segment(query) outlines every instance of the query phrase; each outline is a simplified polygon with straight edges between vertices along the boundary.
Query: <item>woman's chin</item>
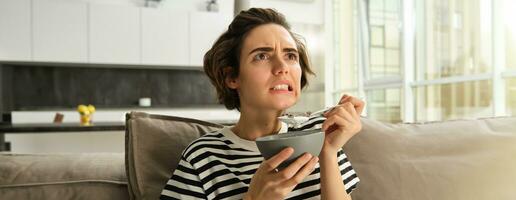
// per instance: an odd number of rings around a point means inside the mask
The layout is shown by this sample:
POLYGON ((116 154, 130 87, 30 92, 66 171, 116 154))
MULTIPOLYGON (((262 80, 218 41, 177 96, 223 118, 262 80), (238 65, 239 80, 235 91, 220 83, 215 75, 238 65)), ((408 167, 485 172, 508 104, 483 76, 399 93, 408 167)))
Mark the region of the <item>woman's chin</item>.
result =
POLYGON ((278 110, 286 110, 291 107, 295 105, 296 101, 286 101, 284 102, 277 102, 274 104, 274 108, 278 110))

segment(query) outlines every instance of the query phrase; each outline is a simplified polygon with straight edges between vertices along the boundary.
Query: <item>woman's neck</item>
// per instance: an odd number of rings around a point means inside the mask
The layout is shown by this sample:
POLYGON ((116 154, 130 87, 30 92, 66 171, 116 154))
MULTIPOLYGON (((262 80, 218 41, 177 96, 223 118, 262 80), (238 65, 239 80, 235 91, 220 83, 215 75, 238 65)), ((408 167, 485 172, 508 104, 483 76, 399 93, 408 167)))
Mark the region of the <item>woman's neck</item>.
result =
POLYGON ((281 111, 272 111, 268 112, 264 111, 251 111, 242 109, 241 114, 239 120, 232 130, 237 136, 244 139, 253 141, 260 137, 264 136, 278 133, 281 128, 281 124, 277 117, 281 115, 281 111))

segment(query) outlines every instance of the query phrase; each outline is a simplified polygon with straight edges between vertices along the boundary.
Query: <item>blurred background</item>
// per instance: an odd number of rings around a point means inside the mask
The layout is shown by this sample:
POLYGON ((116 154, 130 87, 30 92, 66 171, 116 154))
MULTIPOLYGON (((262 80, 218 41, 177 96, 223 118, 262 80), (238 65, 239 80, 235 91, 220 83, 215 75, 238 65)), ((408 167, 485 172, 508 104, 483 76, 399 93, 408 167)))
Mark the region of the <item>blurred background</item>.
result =
POLYGON ((0 108, 2 124, 0 139, 12 152, 123 152, 124 138, 123 130, 124 114, 132 110, 187 117, 224 123, 234 122, 240 115, 235 111, 228 111, 216 102, 216 93, 202 70, 202 57, 215 40, 227 27, 235 14, 251 7, 265 7, 274 8, 285 15, 295 32, 303 36, 316 74, 304 92, 300 101, 290 111, 313 111, 336 104, 343 94, 351 94, 367 102, 366 117, 388 122, 420 122, 514 115, 516 103, 516 1, 508 0, 190 0, 0 0, 0 108), (80 119, 76 109, 78 104, 93 105, 97 108, 92 118, 97 127, 88 131, 74 131, 80 119), (40 127, 54 126, 57 113, 63 115, 61 124, 73 124, 66 133, 49 131, 40 127), (109 130, 105 127, 115 127, 120 130, 109 130), (100 126, 100 122, 109 124, 104 127, 100 126))

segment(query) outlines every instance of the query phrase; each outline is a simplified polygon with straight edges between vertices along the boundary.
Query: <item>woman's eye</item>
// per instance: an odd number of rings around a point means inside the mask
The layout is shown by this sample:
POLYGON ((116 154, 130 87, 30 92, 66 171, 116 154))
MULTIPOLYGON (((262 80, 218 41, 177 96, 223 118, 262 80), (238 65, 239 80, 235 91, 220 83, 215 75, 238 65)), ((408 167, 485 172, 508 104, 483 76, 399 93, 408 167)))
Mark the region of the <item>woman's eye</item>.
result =
POLYGON ((254 56, 254 60, 258 60, 259 61, 268 59, 268 55, 264 53, 260 53, 254 56))
POLYGON ((290 54, 287 54, 287 59, 290 60, 297 61, 298 58, 296 54, 292 53, 288 53, 290 54))

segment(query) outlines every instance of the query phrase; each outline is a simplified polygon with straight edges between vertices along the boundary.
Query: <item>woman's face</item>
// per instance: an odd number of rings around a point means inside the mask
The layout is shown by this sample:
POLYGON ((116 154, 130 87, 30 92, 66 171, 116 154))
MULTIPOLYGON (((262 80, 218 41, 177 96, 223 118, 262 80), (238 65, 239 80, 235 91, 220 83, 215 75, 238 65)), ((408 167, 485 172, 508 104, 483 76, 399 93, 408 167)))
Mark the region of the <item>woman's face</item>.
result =
POLYGON ((294 105, 297 101, 301 92, 300 81, 302 72, 299 61, 299 56, 296 44, 294 40, 286 29, 279 25, 273 24, 267 24, 256 27, 250 31, 244 41, 240 54, 240 72, 238 77, 228 83, 229 87, 238 90, 241 104, 241 111, 248 108, 264 110, 272 110, 277 111, 284 110, 294 105))

